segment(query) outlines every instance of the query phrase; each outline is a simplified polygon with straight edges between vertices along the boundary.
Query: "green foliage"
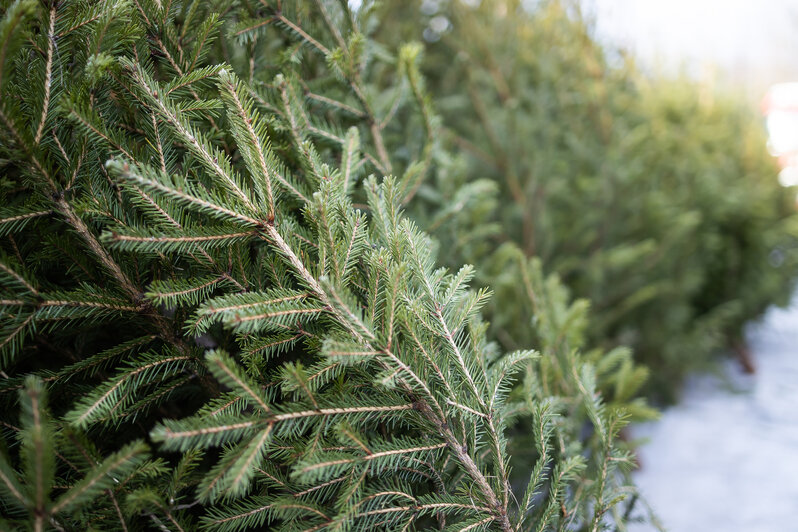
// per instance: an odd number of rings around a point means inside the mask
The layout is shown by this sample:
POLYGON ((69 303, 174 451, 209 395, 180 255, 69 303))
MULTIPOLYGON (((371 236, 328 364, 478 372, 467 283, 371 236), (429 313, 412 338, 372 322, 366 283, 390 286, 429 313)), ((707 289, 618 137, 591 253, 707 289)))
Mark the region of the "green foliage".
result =
POLYGON ((163 463, 147 461, 146 446, 140 441, 129 443, 105 458, 80 434, 52 419, 46 408, 47 396, 41 379, 29 375, 19 389, 19 401, 22 412, 19 426, 7 425, 15 434, 8 443, 8 448, 15 447, 15 457, 0 456, 0 491, 3 495, 3 527, 28 530, 63 529, 64 525, 75 526, 91 526, 91 520, 103 519, 118 523, 122 517, 118 497, 126 491, 122 488, 139 485, 143 479, 163 469, 163 463), (20 462, 20 470, 14 470, 11 460, 20 462))
POLYGON ((450 205, 446 196, 423 195, 428 202, 415 212, 443 240, 451 242, 450 261, 476 263, 482 275, 478 282, 494 287, 501 302, 490 313, 496 336, 509 349, 534 341, 534 331, 527 326, 532 309, 516 297, 519 269, 498 250, 506 241, 516 244, 528 256, 539 256, 548 271, 557 272, 576 296, 591 300, 595 317, 588 332, 592 341, 606 346, 629 345, 638 359, 653 368, 651 394, 672 398, 686 372, 705 366, 715 352, 741 342, 743 323, 759 316, 770 303, 785 303, 796 272, 794 192, 777 185, 775 160, 767 153, 761 119, 734 97, 718 96, 713 88, 685 79, 672 80, 643 75, 629 58, 596 42, 575 1, 547 0, 532 4, 515 0, 483 0, 478 6, 453 0, 431 3, 387 3, 383 33, 416 38, 422 28, 440 38, 426 51, 427 90, 436 100, 454 150, 464 157, 462 181, 475 184, 489 178, 499 186, 494 210, 480 213, 485 226, 498 222, 489 244, 469 240, 470 227, 453 224, 441 231, 426 213, 443 211, 450 205), (405 20, 403 31, 389 31, 394 20, 405 20), (440 33, 441 19, 450 25, 439 35, 433 31, 436 22, 440 33))
MULTIPOLYGON (((286 530, 395 529, 496 530, 600 529, 625 522, 631 460, 617 432, 630 418, 651 413, 632 395, 646 375, 623 352, 583 354, 584 303, 571 304, 556 279, 544 280, 537 265, 526 263, 529 297, 540 304, 540 350, 501 351, 479 315, 490 292, 468 289, 475 270, 438 268, 433 241, 402 213, 432 174, 440 182, 459 164, 440 147, 440 123, 418 67, 420 45, 381 46, 371 5, 352 13, 346 2, 197 2, 131 2, 15 3, 4 9, 0 46, 0 154, 3 166, 0 259, 0 365, 3 426, 14 432, 0 466, 3 493, 0 514, 11 524, 32 529, 286 530), (44 387, 56 401, 44 409, 44 387), (616 388, 607 401, 600 389, 616 388)), ((443 231, 463 207, 480 213, 482 184, 463 189, 435 223, 443 231)))

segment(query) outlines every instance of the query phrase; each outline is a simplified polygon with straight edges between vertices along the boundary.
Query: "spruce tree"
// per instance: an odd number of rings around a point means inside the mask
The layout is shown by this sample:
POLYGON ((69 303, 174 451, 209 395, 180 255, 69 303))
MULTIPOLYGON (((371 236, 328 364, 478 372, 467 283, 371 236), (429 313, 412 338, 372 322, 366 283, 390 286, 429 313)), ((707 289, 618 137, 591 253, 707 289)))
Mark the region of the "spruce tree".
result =
POLYGON ((3 159, 0 276, 3 431, 7 444, 0 456, 1 526, 27 529, 292 530, 495 530, 600 529, 623 523, 636 497, 626 474, 633 463, 618 433, 630 416, 650 413, 632 393, 645 377, 624 352, 582 354, 585 304, 570 302, 556 279, 544 280, 537 265, 527 265, 526 294, 539 305, 540 348, 503 352, 488 336, 479 312, 491 293, 469 288, 474 268, 438 268, 432 240, 402 213, 430 174, 449 163, 437 139, 438 119, 419 73, 420 44, 389 50, 367 33, 378 24, 368 4, 354 13, 345 2, 39 2, 18 0, 5 5, 0 35, 0 149, 3 159), (605 403, 598 389, 615 386, 614 400, 605 403))
MULTIPOLYGON (((500 0, 385 3, 382 32, 394 38, 430 38, 423 72, 444 124, 443 143, 463 159, 458 182, 494 194, 492 209, 479 213, 490 238, 470 239, 470 226, 437 226, 436 214, 446 208, 448 197, 424 193, 426 204, 411 212, 436 235, 454 243, 448 256, 454 265, 464 260, 477 265, 481 276, 476 282, 494 287, 501 302, 488 310, 496 336, 508 350, 535 341, 534 330, 525 326, 533 309, 516 294, 520 274, 513 254, 503 252, 512 244, 529 257, 540 257, 547 271, 558 273, 576 296, 591 300, 595 313, 588 332, 591 341, 609 348, 628 344, 639 361, 652 367, 652 380, 647 393, 672 401, 685 374, 708 366, 718 352, 741 346, 743 324, 760 316, 768 305, 788 302, 798 263, 794 191, 778 185, 776 160, 768 154, 762 120, 750 103, 692 79, 652 74, 637 66, 632 56, 597 39, 592 23, 575 0, 500 0)), ((444 190, 451 186, 445 181, 434 188, 444 190)))

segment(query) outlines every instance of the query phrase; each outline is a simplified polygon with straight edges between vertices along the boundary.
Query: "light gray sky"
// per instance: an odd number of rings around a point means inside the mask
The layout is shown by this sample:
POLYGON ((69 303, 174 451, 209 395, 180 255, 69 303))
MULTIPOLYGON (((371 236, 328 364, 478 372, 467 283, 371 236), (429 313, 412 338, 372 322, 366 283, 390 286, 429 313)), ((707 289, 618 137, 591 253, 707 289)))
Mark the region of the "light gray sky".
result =
POLYGON ((771 83, 798 80, 798 0, 581 0, 587 11, 595 15, 598 35, 602 39, 627 48, 650 67, 672 69, 684 66, 691 72, 702 72, 707 64, 715 64, 720 68, 726 78, 752 92, 763 92, 771 83))
MULTIPOLYGON (((718 81, 730 81, 757 99, 774 83, 798 80, 798 0, 579 0, 587 12, 595 17, 597 34, 603 41, 628 49, 641 60, 642 64, 650 68, 671 71, 683 68, 692 74, 702 75, 716 66, 720 74, 718 81)), ((349 0, 350 5, 355 8, 361 4, 361 0, 349 0)), ((477 4, 482 0, 459 0, 465 3, 477 4)), ((440 0, 424 0, 432 5, 440 0)), ((537 0, 526 0, 533 6, 537 0)), ((385 0, 391 2, 400 2, 405 0, 385 0)))

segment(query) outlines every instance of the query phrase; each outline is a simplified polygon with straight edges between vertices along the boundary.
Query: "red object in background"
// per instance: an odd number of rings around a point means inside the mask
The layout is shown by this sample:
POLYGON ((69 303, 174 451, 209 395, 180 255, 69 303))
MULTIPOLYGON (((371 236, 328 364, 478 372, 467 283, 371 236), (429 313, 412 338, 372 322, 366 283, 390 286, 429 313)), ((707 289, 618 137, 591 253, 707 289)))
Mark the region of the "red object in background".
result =
POLYGON ((768 91, 762 102, 762 111, 766 118, 766 123, 768 134, 768 150, 777 158, 782 169, 779 175, 779 182, 784 186, 798 186, 798 82, 774 84, 768 91))

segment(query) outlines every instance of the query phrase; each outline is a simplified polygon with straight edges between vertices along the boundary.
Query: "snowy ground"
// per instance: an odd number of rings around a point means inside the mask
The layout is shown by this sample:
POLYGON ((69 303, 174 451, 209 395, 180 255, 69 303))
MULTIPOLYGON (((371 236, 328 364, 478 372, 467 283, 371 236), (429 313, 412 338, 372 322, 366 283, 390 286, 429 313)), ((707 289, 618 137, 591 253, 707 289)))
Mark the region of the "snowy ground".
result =
MULTIPOLYGON (((761 324, 751 327, 748 336, 757 372, 751 376, 742 375, 737 364, 728 363, 721 375, 696 377, 689 381, 680 404, 665 411, 659 421, 638 427, 633 433, 635 437, 651 439, 640 451, 641 470, 635 475, 638 485, 664 527, 671 532, 765 532, 798 531, 798 297, 790 309, 771 309, 761 324)), ((629 530, 636 532, 655 530, 651 525, 633 525, 629 530)))

